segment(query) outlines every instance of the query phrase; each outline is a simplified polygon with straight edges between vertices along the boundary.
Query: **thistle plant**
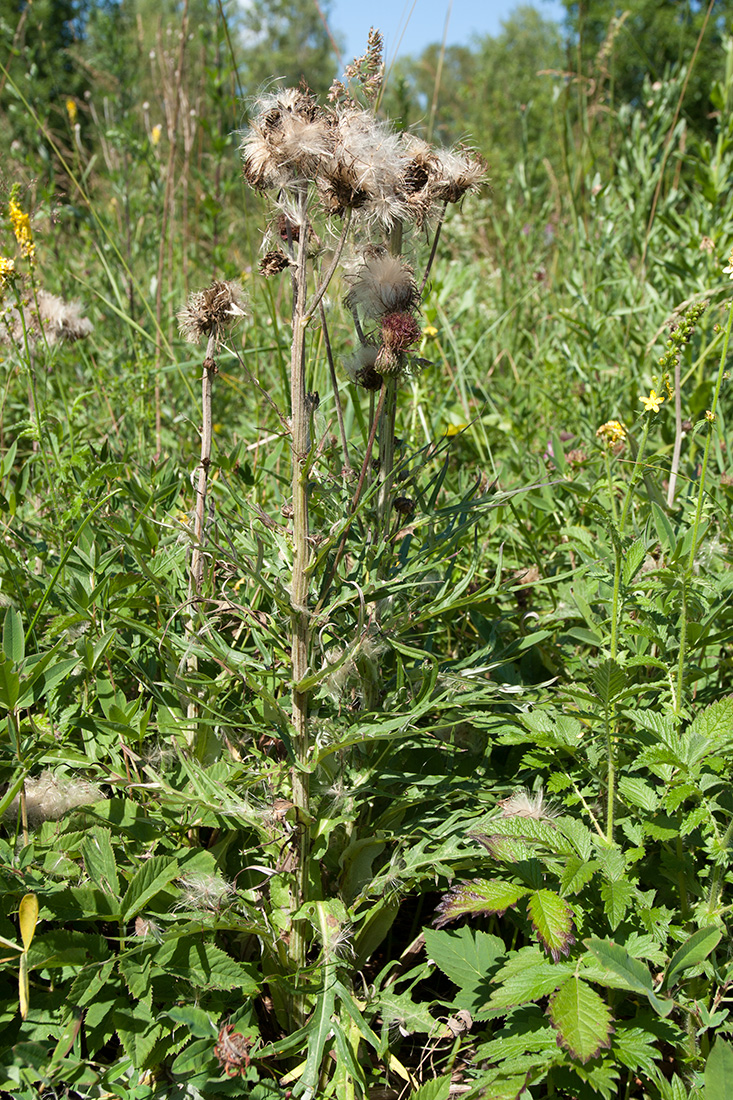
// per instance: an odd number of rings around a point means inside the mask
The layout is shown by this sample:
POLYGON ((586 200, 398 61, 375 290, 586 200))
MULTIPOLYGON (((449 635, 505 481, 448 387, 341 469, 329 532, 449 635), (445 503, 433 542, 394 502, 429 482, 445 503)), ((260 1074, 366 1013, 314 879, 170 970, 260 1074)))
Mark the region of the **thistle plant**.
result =
MULTIPOLYGON (((290 421, 293 562, 290 593, 291 615, 292 719, 294 762, 291 770, 292 798, 298 816, 299 842, 294 908, 302 908, 311 890, 309 851, 311 747, 308 688, 314 620, 311 592, 314 566, 310 535, 308 487, 317 449, 310 432, 314 399, 309 395, 305 333, 318 314, 330 354, 331 342, 322 305, 327 289, 340 272, 348 284, 345 302, 353 318, 357 345, 347 368, 350 378, 370 393, 371 425, 350 514, 355 514, 371 468, 373 442, 378 438, 377 507, 370 536, 375 544, 387 537, 393 502, 394 433, 399 378, 420 366, 413 353, 421 336, 419 306, 446 206, 479 187, 485 176, 484 162, 467 150, 443 151, 396 130, 357 100, 356 91, 335 81, 328 106, 320 105, 306 89, 283 89, 263 95, 255 103, 251 122, 241 144, 245 180, 257 191, 270 193, 282 245, 266 250, 260 270, 270 278, 289 271, 292 297, 292 337, 290 359, 290 421), (410 234, 434 226, 433 249, 420 285, 401 251, 410 234)), ((369 105, 377 101, 383 67, 381 36, 372 30, 367 51, 348 71, 369 105)), ((290 939, 290 957, 296 970, 305 964, 306 946, 303 922, 296 919, 290 939)), ((345 477, 350 473, 336 374, 330 362, 334 401, 341 429, 345 477)), ((324 579, 326 586, 335 578, 351 524, 348 518, 338 548, 324 579)), ((375 708, 379 694, 373 689, 366 693, 366 706, 375 708)))

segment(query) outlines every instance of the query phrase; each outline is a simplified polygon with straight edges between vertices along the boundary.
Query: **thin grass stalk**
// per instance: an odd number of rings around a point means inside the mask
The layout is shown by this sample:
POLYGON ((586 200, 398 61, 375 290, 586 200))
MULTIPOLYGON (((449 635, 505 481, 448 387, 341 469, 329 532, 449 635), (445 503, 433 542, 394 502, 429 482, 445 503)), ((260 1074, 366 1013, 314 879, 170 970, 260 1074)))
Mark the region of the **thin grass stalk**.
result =
MULTIPOLYGON (((394 374, 385 375, 380 400, 381 412, 379 418, 379 451, 378 468, 379 488, 377 504, 377 541, 388 536, 391 516, 397 393, 398 376, 394 374)), ((398 221, 392 229, 389 242, 389 251, 394 256, 401 256, 403 229, 402 222, 398 221)))
POLYGON ((337 377, 333 357, 325 311, 321 300, 319 304, 319 309, 333 395, 343 456, 342 475, 347 477, 351 472, 351 466, 349 454, 337 377))
POLYGON ((190 597, 193 601, 200 595, 203 581, 204 555, 203 548, 207 502, 208 476, 211 463, 212 439, 212 395, 213 379, 217 369, 214 355, 216 348, 216 335, 213 331, 208 339, 202 374, 202 414, 201 453, 197 482, 194 527, 195 542, 192 555, 190 586, 190 597))

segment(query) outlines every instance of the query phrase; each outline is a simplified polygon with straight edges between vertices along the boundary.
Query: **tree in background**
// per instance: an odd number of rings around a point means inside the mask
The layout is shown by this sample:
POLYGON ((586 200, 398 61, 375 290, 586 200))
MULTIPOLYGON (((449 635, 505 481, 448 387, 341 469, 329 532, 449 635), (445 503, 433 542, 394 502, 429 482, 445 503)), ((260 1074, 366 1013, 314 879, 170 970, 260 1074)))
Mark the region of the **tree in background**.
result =
POLYGON ((563 0, 567 13, 570 65, 588 73, 611 30, 615 37, 607 58, 613 103, 640 103, 645 79, 663 81, 671 69, 690 62, 701 30, 706 25, 696 64, 692 72, 683 103, 683 114, 692 130, 709 135, 713 129, 709 91, 713 81, 722 79, 725 65, 723 43, 733 20, 733 0, 715 0, 711 17, 705 22, 709 4, 698 0, 631 0, 623 4, 608 0, 563 0))
POLYGON ((326 92, 339 67, 337 59, 338 44, 328 31, 330 3, 322 4, 320 10, 312 0, 253 0, 242 12, 243 49, 239 51, 241 78, 248 94, 252 94, 274 82, 296 87, 304 80, 317 95, 326 92))

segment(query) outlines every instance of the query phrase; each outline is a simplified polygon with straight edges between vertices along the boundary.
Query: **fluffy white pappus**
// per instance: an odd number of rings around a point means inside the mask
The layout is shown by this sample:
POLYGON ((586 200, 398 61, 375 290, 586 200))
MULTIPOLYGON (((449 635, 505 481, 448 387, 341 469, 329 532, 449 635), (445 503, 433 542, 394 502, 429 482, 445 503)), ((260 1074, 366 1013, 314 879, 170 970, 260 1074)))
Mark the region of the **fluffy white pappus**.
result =
MULTIPOLYGON (((57 821, 68 811, 103 800, 105 797, 97 786, 82 778, 71 776, 54 775, 48 768, 37 777, 28 777, 25 781, 25 791, 28 822, 31 827, 36 827, 46 821, 57 821)), ((17 816, 20 799, 17 795, 10 804, 6 812, 7 817, 17 816)))
POLYGON ((247 315, 243 293, 240 285, 235 281, 227 281, 213 280, 210 286, 189 296, 185 308, 176 314, 180 331, 188 343, 198 343, 213 333, 219 342, 227 328, 247 315))
POLYGON ((317 176, 323 160, 330 157, 333 144, 331 114, 317 105, 313 97, 295 89, 286 89, 259 97, 256 103, 256 115, 240 146, 243 160, 245 178, 256 189, 282 188, 301 179, 312 179, 317 176))
POLYGON ((378 121, 367 111, 345 110, 337 115, 334 151, 329 174, 324 174, 326 190, 330 186, 342 194, 350 188, 353 199, 343 204, 359 210, 368 220, 376 220, 387 226, 406 216, 409 210, 402 186, 402 182, 408 161, 399 137, 386 123, 378 121))
POLYGON ((479 190, 487 181, 487 164, 477 153, 467 149, 458 148, 453 150, 435 149, 435 162, 429 186, 432 198, 450 203, 455 203, 461 200, 466 193, 479 190))
POLYGON ((24 303, 21 310, 14 306, 4 311, 0 317, 0 342, 22 346, 24 342, 24 331, 30 343, 34 345, 44 340, 51 346, 60 341, 71 343, 89 336, 93 330, 92 322, 83 315, 84 306, 78 301, 68 302, 58 296, 40 289, 35 296, 24 303))
POLYGON ((402 260, 385 250, 380 250, 374 254, 365 256, 353 279, 353 283, 346 297, 347 304, 350 309, 359 308, 364 316, 377 320, 390 313, 415 309, 419 299, 419 293, 412 268, 402 260))
POLYGON ((530 793, 526 788, 521 788, 505 799, 499 800, 498 804, 501 808, 501 816, 505 818, 530 818, 534 820, 551 820, 560 813, 546 802, 544 792, 541 787, 536 793, 530 793))
POLYGON ((178 879, 182 891, 176 908, 186 909, 218 911, 231 901, 236 894, 236 887, 219 875, 202 872, 193 872, 178 879))

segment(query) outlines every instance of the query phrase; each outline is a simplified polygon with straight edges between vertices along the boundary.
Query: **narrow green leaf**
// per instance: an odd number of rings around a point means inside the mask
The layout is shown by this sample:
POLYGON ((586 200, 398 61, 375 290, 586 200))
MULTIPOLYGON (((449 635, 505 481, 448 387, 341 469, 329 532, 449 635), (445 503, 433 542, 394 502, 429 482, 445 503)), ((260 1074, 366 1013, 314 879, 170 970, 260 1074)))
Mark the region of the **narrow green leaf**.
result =
POLYGON ((681 973, 686 969, 697 966, 707 958, 718 944, 722 936, 722 928, 715 926, 708 926, 697 931, 685 941, 672 957, 667 967, 661 989, 666 990, 676 981, 681 973))
POLYGON ((4 619, 3 628, 3 652, 6 658, 17 666, 23 661, 25 654, 25 637, 20 614, 13 608, 7 608, 4 619))
POLYGON ((437 916, 434 922, 436 928, 441 928, 449 922, 467 914, 490 914, 501 915, 529 892, 526 888, 499 880, 484 880, 478 879, 468 883, 464 883, 452 888, 448 894, 444 895, 436 909, 437 916))
POLYGON ((733 1093, 733 1044, 718 1037, 715 1042, 706 1062, 704 1074, 704 1100, 729 1100, 733 1093))
POLYGON ((652 500, 652 510, 655 527, 661 544, 664 550, 668 552, 673 552, 676 545, 676 539, 674 531, 670 522, 665 512, 656 501, 652 500))
POLYGON ((611 1013, 602 998, 586 983, 573 975, 551 997, 548 1008, 549 1017, 557 1031, 560 1044, 575 1058, 584 1063, 598 1056, 603 1048, 610 1048, 610 1037, 613 1031, 611 1013))
POLYGON ((568 954, 571 946, 575 943, 573 913, 567 903, 551 890, 541 888, 530 896, 527 906, 529 918, 542 945, 556 963, 563 956, 568 954))
POLYGON ((91 880, 107 893, 112 894, 115 898, 119 897, 120 888, 114 852, 112 847, 110 830, 102 828, 94 828, 85 837, 80 846, 86 869, 91 880))
POLYGON ((585 945, 604 967, 619 978, 625 988, 639 993, 647 997, 651 1006, 661 1016, 668 1016, 673 1007, 673 1001, 659 999, 654 992, 651 975, 647 967, 642 961, 632 958, 623 947, 610 941, 592 938, 585 941, 585 945))
POLYGON ((37 895, 30 893, 23 896, 19 905, 19 921, 21 937, 25 951, 27 952, 33 940, 36 929, 38 919, 39 907, 37 895))
POLYGON ((320 1077, 321 1067, 332 1029, 331 1020, 335 1007, 335 994, 331 983, 327 983, 323 991, 319 994, 314 1011, 309 1022, 309 1037, 306 1061, 301 1075, 293 1094, 298 1096, 302 1094, 309 1100, 315 1096, 320 1077))

